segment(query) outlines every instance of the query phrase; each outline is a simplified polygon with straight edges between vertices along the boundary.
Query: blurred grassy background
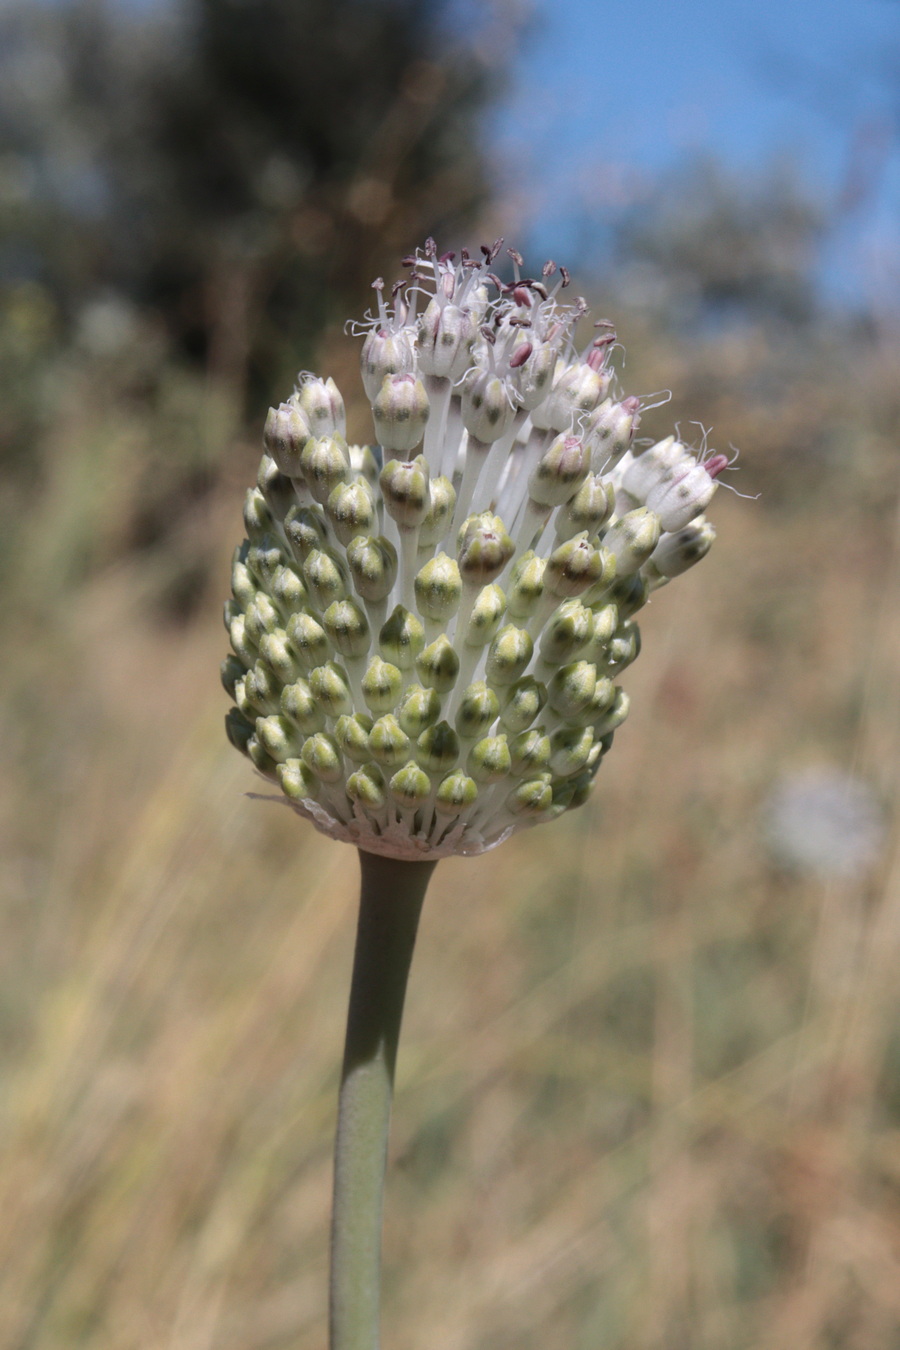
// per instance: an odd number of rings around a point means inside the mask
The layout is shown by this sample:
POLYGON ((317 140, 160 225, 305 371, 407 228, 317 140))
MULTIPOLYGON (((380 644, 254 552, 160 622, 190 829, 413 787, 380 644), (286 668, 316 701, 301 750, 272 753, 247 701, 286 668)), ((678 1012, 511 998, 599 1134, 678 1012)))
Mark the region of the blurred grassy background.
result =
MULTIPOLYGON (((339 324, 366 306, 364 280, 429 231, 489 236, 497 218, 473 130, 488 94, 478 72, 507 58, 483 33, 465 50, 434 46, 435 6, 388 6, 366 37, 401 62, 371 88, 370 120, 346 142, 309 154, 302 109, 266 104, 272 86, 234 58, 245 39, 237 4, 211 0, 185 11, 177 60, 158 56, 172 30, 91 7, 5 11, 11 79, 5 83, 2 236, 2 701, 0 1021, 5 1092, 0 1117, 0 1345, 11 1350, 310 1350, 323 1344, 331 1136, 354 923, 356 857, 276 807, 247 799, 254 776, 224 741, 217 667, 226 645, 219 615, 245 485, 256 473, 261 405, 285 392, 284 371, 314 362, 352 394, 356 349, 339 324), (208 217, 172 188, 181 216, 166 217, 164 190, 209 161, 211 136, 223 157, 205 192, 228 188, 208 217), (126 87, 136 52, 147 76, 115 128, 90 123, 91 101, 126 87), (293 139, 260 189, 257 148, 290 113, 293 139), (167 160, 151 111, 165 94, 185 164, 167 160), (227 82, 233 125, 213 137, 227 82), (447 144, 429 134, 429 98, 447 144), (54 78, 28 82, 38 57, 54 78), (411 38, 396 54, 398 14, 411 38), (402 99, 419 107, 415 138, 402 99)), ((896 332, 821 308, 809 277, 821 219, 777 177, 747 187, 708 167, 690 172, 691 217, 659 211, 652 233, 623 221, 618 272, 592 283, 600 313, 611 310, 628 349, 627 390, 675 389, 674 406, 647 417, 648 433, 694 417, 745 449, 739 484, 754 502, 719 493, 713 513, 721 535, 710 559, 646 610, 643 657, 627 675, 634 707, 587 807, 479 859, 442 863, 426 906, 401 1049, 386 1222, 384 1343, 400 1350, 595 1350, 895 1350, 900 1344, 900 1041, 897 1036, 900 872, 893 825, 878 858, 845 876, 786 870, 771 857, 761 819, 783 774, 825 763, 869 783, 892 822, 900 757, 896 332)), ((328 57, 344 85, 357 77, 347 42, 328 57)), ((316 8, 269 4, 313 24, 316 8)))

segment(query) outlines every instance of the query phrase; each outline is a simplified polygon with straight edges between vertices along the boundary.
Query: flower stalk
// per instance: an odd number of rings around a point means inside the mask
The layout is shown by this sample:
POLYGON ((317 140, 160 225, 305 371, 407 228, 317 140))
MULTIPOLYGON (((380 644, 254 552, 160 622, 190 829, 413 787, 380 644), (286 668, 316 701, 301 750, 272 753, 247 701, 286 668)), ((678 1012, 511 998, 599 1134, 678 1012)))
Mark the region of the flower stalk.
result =
POLYGON ((407 980, 424 896, 436 863, 432 861, 407 862, 360 851, 361 893, 336 1133, 331 1245, 330 1350, 377 1350, 379 1343, 380 1271, 383 1195, 390 1113, 397 1051, 407 980))

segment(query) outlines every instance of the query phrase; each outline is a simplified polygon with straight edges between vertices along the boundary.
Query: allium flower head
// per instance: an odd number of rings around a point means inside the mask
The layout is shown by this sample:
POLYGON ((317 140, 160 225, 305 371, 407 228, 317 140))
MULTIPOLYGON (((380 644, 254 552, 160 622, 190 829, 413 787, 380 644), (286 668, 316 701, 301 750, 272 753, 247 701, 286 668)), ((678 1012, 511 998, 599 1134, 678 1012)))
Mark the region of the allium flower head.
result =
POLYGON ((691 450, 672 436, 647 448, 635 442, 642 400, 620 395, 608 358, 616 336, 603 320, 584 351, 574 348, 574 329, 588 311, 582 299, 567 304, 568 273, 549 262, 538 279, 522 277, 522 257, 511 251, 514 279, 505 283, 492 271, 501 245, 482 249, 482 257, 439 255, 430 239, 387 299, 376 281, 377 312, 365 326, 361 364, 377 445, 347 445, 343 401, 333 381, 302 374, 290 399, 268 413, 257 486, 248 492, 243 515, 248 537, 236 551, 225 617, 233 652, 222 665, 223 684, 236 703, 226 720, 230 740, 322 831, 371 851, 405 859, 479 853, 526 826, 546 821, 584 802, 629 703, 615 679, 641 648, 633 616, 655 590, 705 556, 715 536, 704 515, 726 459, 691 450))

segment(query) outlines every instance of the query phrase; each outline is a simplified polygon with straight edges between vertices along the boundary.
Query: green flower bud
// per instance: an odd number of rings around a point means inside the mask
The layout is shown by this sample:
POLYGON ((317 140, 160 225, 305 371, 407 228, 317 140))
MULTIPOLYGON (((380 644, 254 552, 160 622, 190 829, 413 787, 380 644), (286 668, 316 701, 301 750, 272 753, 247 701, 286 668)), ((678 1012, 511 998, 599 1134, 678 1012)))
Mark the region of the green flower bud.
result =
POLYGON ((270 600, 269 596, 258 590, 253 601, 247 607, 247 612, 244 616, 244 623, 247 627, 247 637, 259 647, 259 641, 264 633, 274 633, 281 622, 281 615, 270 600))
POLYGON ((551 758, 551 739, 540 730, 532 729, 519 733, 510 744, 511 768, 512 773, 517 776, 532 775, 547 769, 551 758))
POLYGON ((360 659, 368 653, 370 646, 370 636, 369 625, 365 615, 356 602, 351 599, 337 600, 327 608, 323 615, 323 626, 335 650, 341 655, 349 659, 360 659))
POLYGON ((413 372, 416 368, 416 361, 410 332, 403 328, 393 332, 384 325, 380 324, 369 332, 363 344, 361 356, 361 373, 366 396, 371 403, 378 396, 387 375, 413 372))
POLYGON ((629 447, 640 420, 640 403, 638 398, 631 396, 617 403, 607 398, 589 416, 583 425, 583 437, 591 449, 593 470, 599 471, 618 461, 629 447))
POLYGON ((357 477, 353 482, 341 482, 331 491, 326 504, 326 509, 338 540, 345 546, 358 536, 367 536, 371 534, 376 522, 376 504, 372 488, 363 477, 357 477))
POLYGON ((660 536, 660 524, 658 515, 644 506, 626 513, 616 520, 605 532, 603 542, 605 547, 616 557, 616 577, 620 579, 634 574, 656 549, 660 536))
POLYGON ((325 729, 325 719, 322 710, 316 702, 306 681, 299 679, 285 686, 281 693, 280 704, 282 713, 306 736, 325 729))
POLYGON ((537 611, 543 594, 543 581, 546 561, 529 549, 517 562, 513 568, 508 588, 507 603, 510 617, 520 621, 527 619, 537 611))
POLYGON ((404 693, 397 710, 397 719, 402 730, 412 738, 416 738, 427 728, 437 721, 441 710, 441 700, 435 689, 416 684, 408 687, 404 693))
POLYGON ((291 616, 286 631, 291 645, 298 655, 304 668, 310 670, 322 664, 330 658, 331 650, 325 630, 314 617, 302 611, 291 616))
POLYGON ((612 707, 617 693, 617 688, 609 676, 601 676, 597 680, 592 694, 588 702, 580 712, 569 716, 567 720, 570 726, 579 727, 596 726, 599 721, 603 719, 612 707))
POLYGON ((534 425, 542 429, 564 432, 573 425, 573 421, 593 411, 604 397, 610 382, 610 374, 602 370, 596 370, 586 362, 578 362, 566 367, 555 383, 549 395, 532 416, 534 425))
POLYGON ((553 773, 566 777, 579 772, 587 765, 590 752, 594 742, 594 733, 590 727, 558 729, 550 738, 551 753, 550 760, 550 767, 553 773))
POLYGON ((548 559, 544 575, 545 591, 561 598, 581 595, 612 573, 612 564, 607 553, 591 545, 584 533, 571 538, 556 548, 548 559))
POLYGON ((387 513, 397 522, 401 529, 410 530, 418 528, 426 518, 430 507, 430 483, 427 463, 421 455, 412 461, 392 460, 384 466, 379 480, 387 513))
POLYGON ((279 629, 273 633, 264 635, 261 639, 259 645, 260 658, 282 684, 292 681, 299 673, 298 663, 285 631, 279 629))
POLYGON ((386 375, 372 406, 376 437, 386 452, 397 455, 409 455, 422 441, 429 415, 429 400, 423 383, 412 374, 386 375))
POLYGON ((419 527, 418 543, 419 549, 432 548, 442 540, 447 532, 456 504, 456 493, 449 479, 442 475, 430 480, 430 504, 428 510, 419 527))
POLYGON ((377 655, 373 655, 368 664, 362 683, 363 696, 367 706, 373 713, 380 714, 394 709, 402 691, 403 683, 402 673, 397 666, 385 661, 377 655))
POLYGON ((442 305, 432 298, 419 320, 416 348, 419 368, 423 374, 456 381, 464 375, 471 363, 471 348, 477 334, 475 322, 467 310, 451 303, 442 305))
POLYGON ((561 717, 565 718, 579 714, 589 703, 594 692, 597 680, 596 666, 584 661, 576 661, 561 667, 547 684, 547 697, 549 706, 561 717))
POLYGON ((266 501, 275 518, 282 520, 287 512, 298 502, 293 481, 279 469, 275 461, 268 454, 264 454, 261 459, 257 477, 257 487, 261 490, 266 501))
POLYGON ((357 593, 367 602, 378 603, 388 596, 396 578, 398 566, 397 551, 385 537, 366 537, 360 536, 352 540, 347 549, 347 560, 357 593))
POLYGON ((453 646, 445 634, 440 634, 438 638, 422 650, 416 659, 415 666, 420 682, 424 685, 434 689, 439 693, 446 693, 454 686, 460 667, 459 658, 453 646))
POLYGON ((530 727, 547 702, 547 688, 530 675, 514 683, 506 692, 504 704, 500 719, 505 728, 511 733, 515 734, 530 727))
POLYGON ((612 512, 615 499, 615 494, 612 482, 604 479, 598 474, 589 474, 571 499, 559 509, 555 517, 556 537, 561 542, 583 532, 591 539, 599 528, 612 512))
POLYGON ((334 718, 353 711, 353 699, 343 674, 334 663, 329 662, 311 671, 308 681, 310 691, 326 716, 334 718))
POLYGON ((460 575, 465 583, 473 585, 484 584, 494 581, 502 572, 514 552, 514 546, 501 519, 489 512, 484 512, 479 515, 470 516, 464 523, 458 536, 458 556, 460 575))
POLYGON ((243 612, 240 606, 233 599, 229 599, 224 602, 223 609, 223 620, 226 631, 230 632, 231 625, 237 617, 242 616, 243 612))
POLYGON ((540 640, 540 652, 544 661, 557 665, 570 661, 589 643, 593 632, 594 620, 593 613, 576 598, 564 602, 558 607, 545 628, 540 640))
POLYGON ((344 775, 343 760, 339 749, 333 737, 323 731, 307 738, 303 745, 301 755, 302 761, 321 782, 335 784, 341 781, 344 775))
POLYGON ((324 611, 336 601, 342 600, 347 594, 343 575, 334 555, 321 550, 314 550, 307 557, 303 565, 303 578, 313 603, 320 611, 324 611))
POLYGON ((285 518, 284 525, 285 533, 296 561, 303 563, 312 551, 320 549, 327 545, 328 535, 325 521, 320 507, 294 506, 285 518))
POLYGON ((416 809, 426 804, 431 794, 431 782, 427 774, 414 761, 410 761, 393 775, 388 784, 390 795, 399 807, 409 809, 416 809))
POLYGON ((624 621, 629 618, 646 604, 652 589, 649 580, 640 573, 622 578, 616 578, 604 593, 604 599, 615 603, 620 620, 624 621))
POLYGON ((345 411, 343 399, 333 379, 329 377, 327 380, 308 376, 303 378, 295 397, 313 437, 343 436, 345 432, 345 411))
POLYGON ((402 763, 408 758, 410 751, 410 740, 401 728, 395 716, 387 713, 375 722, 369 734, 369 744, 372 758, 386 767, 393 767, 402 763))
POLYGON ((243 517, 247 534, 250 540, 254 542, 274 533, 275 527, 274 516, 261 491, 257 488, 248 489, 245 499, 243 517))
POLYGON ((383 626, 379 635, 379 650, 384 659, 393 663, 403 671, 412 669, 418 656, 423 651, 425 640, 424 629, 421 621, 403 606, 398 605, 383 626))
POLYGON ((456 734, 446 721, 442 721, 427 728, 417 737, 415 754, 420 766, 431 772, 445 772, 455 765, 459 754, 460 744, 456 734))
POLYGON ((604 716, 596 721, 594 728, 594 734, 597 739, 608 735, 625 721, 630 707, 630 700, 628 695, 622 688, 616 688, 614 701, 604 716))
POLYGON ((546 507, 561 506, 571 499, 587 477, 590 459, 589 452, 579 437, 562 435, 557 437, 541 459, 529 478, 528 487, 529 496, 537 505, 546 507))
POLYGON ((254 727, 237 708, 233 706, 226 715, 225 720, 226 734, 230 743, 243 754, 248 754, 248 744, 254 733, 254 727))
MULTIPOLYGON (((670 579, 680 575, 701 560, 709 551, 716 537, 716 532, 712 524, 702 517, 698 517, 676 532, 663 534, 647 565, 651 578, 670 579)), ((234 595, 239 598, 235 589, 234 595)))
POLYGON ((239 614, 232 621, 229 627, 229 637, 233 650, 246 668, 253 665, 257 658, 257 650, 247 631, 245 615, 239 614))
POLYGON ((260 661, 244 676, 244 691, 247 701, 260 713, 267 714, 276 710, 279 706, 281 684, 275 675, 260 661))
POLYGON ((488 652, 486 666, 486 680, 494 686, 510 686, 522 676, 531 660, 533 653, 533 642, 526 630, 507 624, 498 633, 491 643, 488 652))
POLYGON ((346 786, 347 795, 355 802, 359 803, 369 811, 378 812, 384 808, 386 801, 383 776, 375 763, 369 763, 349 776, 346 786))
POLYGON ((484 736, 499 715, 500 705, 497 693, 484 681, 478 681, 469 685, 463 694, 455 719, 456 730, 461 737, 471 739, 484 736))
POLYGON ((459 769, 445 776, 438 787, 435 797, 435 809, 440 813, 446 815, 456 815, 472 807, 478 799, 478 787, 474 780, 459 769))
POLYGON ((414 585, 417 606, 420 614, 433 622, 445 624, 457 611, 462 591, 459 569, 456 562, 445 553, 439 553, 418 571, 414 585))
POLYGON ((232 567, 232 575, 231 580, 233 597, 243 611, 255 598, 257 587, 254 579, 245 561, 235 556, 232 567))
POLYGON ((277 771, 282 790, 289 799, 297 801, 315 799, 319 793, 319 781, 303 761, 297 758, 292 758, 279 765, 277 771))
POLYGON ((254 731, 246 745, 245 752, 259 772, 271 778, 275 776, 277 768, 276 761, 270 756, 254 731))
POLYGON ((301 739, 297 737, 295 729, 288 719, 278 714, 258 718, 256 724, 256 737, 274 761, 281 762, 298 754, 302 743, 301 739))
POLYGON ((482 647, 496 636, 506 612, 506 599, 500 586, 494 583, 482 588, 478 595, 468 620, 463 638, 465 645, 472 647, 482 647))
POLYGON ((250 546, 247 551, 246 564, 256 582, 267 592, 275 576, 285 561, 284 555, 272 536, 265 536, 261 541, 250 546))
POLYGON ((533 818, 543 815, 551 809, 553 802, 552 781, 549 773, 544 773, 537 777, 524 780, 506 798, 506 807, 515 816, 533 818))
POLYGON ((571 790, 571 795, 566 810, 573 810, 583 806, 589 798, 594 782, 594 775, 589 771, 578 775, 566 781, 571 790))
POLYGON ((470 436, 483 444, 492 443, 505 434, 513 419, 515 408, 505 381, 492 372, 476 369, 464 381, 461 407, 463 422, 470 436))
MULTIPOLYGON (((619 623, 618 607, 613 603, 605 603, 593 610, 593 622, 591 640, 591 651, 599 651, 607 646, 619 623)), ((594 660, 593 655, 589 659, 594 660)))
POLYGON ((373 724, 371 719, 362 714, 344 715, 338 717, 334 730, 334 737, 342 753, 349 759, 358 764, 363 764, 370 760, 369 735, 373 724))
POLYGON ((498 735, 485 737, 474 744, 468 754, 466 765, 467 772, 477 783, 488 784, 501 780, 509 774, 511 767, 511 756, 506 735, 502 733, 498 735))
POLYGON ((264 432, 264 442, 266 449, 283 473, 292 478, 302 478, 300 459, 303 449, 310 437, 309 424, 294 399, 268 410, 264 432))
POLYGON ((309 439, 301 454, 301 465, 306 483, 314 499, 318 502, 324 504, 337 485, 347 480, 350 473, 349 450, 342 437, 332 436, 323 436, 309 439))
POLYGON ((270 595, 284 616, 288 616, 297 610, 307 602, 308 594, 300 578, 291 566, 282 566, 275 572, 270 589, 270 595))
POLYGON ((223 687, 231 698, 235 699, 235 687, 238 680, 243 679, 246 669, 242 662, 235 656, 230 654, 225 657, 220 666, 220 676, 223 687))
POLYGON ((639 626, 629 621, 620 625, 609 644, 607 656, 607 668, 612 673, 617 673, 623 670, 639 656, 641 645, 639 626))

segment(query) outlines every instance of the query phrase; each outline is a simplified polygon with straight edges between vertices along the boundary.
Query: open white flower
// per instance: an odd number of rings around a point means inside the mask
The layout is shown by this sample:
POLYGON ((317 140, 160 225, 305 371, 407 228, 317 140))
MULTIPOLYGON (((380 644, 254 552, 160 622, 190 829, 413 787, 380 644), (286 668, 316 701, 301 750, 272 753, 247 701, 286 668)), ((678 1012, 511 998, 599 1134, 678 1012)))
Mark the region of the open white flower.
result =
POLYGON ((248 537, 236 552, 226 616, 233 652, 223 663, 223 683, 237 704, 226 719, 229 737, 316 827, 365 850, 408 859, 479 853, 523 826, 545 821, 583 802, 629 704, 614 678, 638 655, 640 638, 633 616, 654 590, 707 554, 715 533, 703 516, 726 458, 697 453, 671 437, 646 449, 635 445, 641 400, 617 395, 608 356, 616 337, 604 321, 584 351, 573 349, 574 328, 588 311, 583 301, 565 302, 569 274, 548 262, 538 280, 521 276, 522 259, 511 251, 515 279, 505 284, 492 271, 501 244, 483 249, 481 259, 438 254, 429 240, 387 302, 377 281, 378 308, 363 343, 362 372, 379 444, 370 448, 346 444, 343 401, 333 381, 302 375, 291 398, 269 413, 257 486, 248 492, 244 516, 248 537))

